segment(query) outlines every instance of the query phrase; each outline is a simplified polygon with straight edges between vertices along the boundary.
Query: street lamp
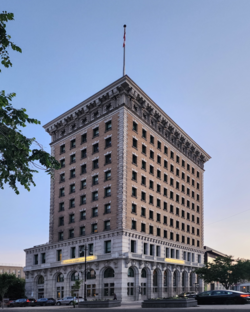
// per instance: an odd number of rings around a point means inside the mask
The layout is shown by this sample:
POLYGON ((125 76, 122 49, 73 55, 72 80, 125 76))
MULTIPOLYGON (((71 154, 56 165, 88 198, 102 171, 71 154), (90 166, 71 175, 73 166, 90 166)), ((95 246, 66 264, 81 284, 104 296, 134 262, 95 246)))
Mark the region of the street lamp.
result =
POLYGON ((84 247, 85 265, 85 276, 84 291, 84 301, 87 301, 87 292, 86 294, 87 290, 86 288, 87 272, 86 263, 87 251, 88 249, 86 245, 84 247))

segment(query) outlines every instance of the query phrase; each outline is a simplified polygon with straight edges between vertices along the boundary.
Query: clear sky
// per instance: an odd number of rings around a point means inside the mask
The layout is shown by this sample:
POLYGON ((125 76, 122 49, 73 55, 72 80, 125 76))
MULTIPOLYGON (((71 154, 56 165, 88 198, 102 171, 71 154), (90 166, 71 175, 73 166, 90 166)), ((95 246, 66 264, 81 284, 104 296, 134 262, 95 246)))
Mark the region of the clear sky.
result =
MULTIPOLYGON (((43 125, 122 76, 122 64, 123 24, 127 24, 126 73, 179 125, 213 158, 205 166, 205 206, 205 244, 225 253, 240 257, 250 258, 249 240, 250 202, 249 182, 250 172, 249 152, 250 144, 249 118, 250 114, 250 91, 249 84, 250 62, 250 0, 244 0, 118 0, 45 0, 41 1, 27 0, 1 0, 1 9, 15 13, 15 21, 8 23, 7 30, 14 42, 22 48, 23 53, 9 52, 14 66, 10 69, 3 69, 0 75, 0 88, 10 92, 16 92, 17 96, 13 103, 15 107, 25 107, 30 117, 39 119, 43 125)), ((29 192, 21 188, 21 194, 17 195, 7 187, 0 191, 0 263, 24 264, 25 255, 23 249, 39 244, 48 242, 49 206, 49 177, 42 171, 34 177, 38 185, 29 192)), ((35 136, 48 152, 50 137, 41 126, 28 126, 25 130, 25 134, 30 137, 35 136)))

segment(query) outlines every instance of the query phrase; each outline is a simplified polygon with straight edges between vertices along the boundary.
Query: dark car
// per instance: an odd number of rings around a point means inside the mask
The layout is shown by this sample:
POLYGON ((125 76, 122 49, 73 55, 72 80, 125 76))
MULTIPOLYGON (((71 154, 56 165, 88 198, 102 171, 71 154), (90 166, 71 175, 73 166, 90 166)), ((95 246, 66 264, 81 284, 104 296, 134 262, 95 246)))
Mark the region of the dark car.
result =
POLYGON ((54 305, 56 304, 56 300, 52 298, 41 298, 37 300, 36 305, 37 306, 45 306, 54 305))
POLYGON ((250 303, 250 294, 242 292, 229 290, 216 290, 214 291, 208 291, 201 293, 197 294, 195 298, 197 301, 198 305, 205 304, 243 304, 250 303))
POLYGON ((18 299, 14 301, 9 304, 9 307, 20 307, 35 306, 36 304, 36 300, 34 298, 31 298, 27 299, 18 299))

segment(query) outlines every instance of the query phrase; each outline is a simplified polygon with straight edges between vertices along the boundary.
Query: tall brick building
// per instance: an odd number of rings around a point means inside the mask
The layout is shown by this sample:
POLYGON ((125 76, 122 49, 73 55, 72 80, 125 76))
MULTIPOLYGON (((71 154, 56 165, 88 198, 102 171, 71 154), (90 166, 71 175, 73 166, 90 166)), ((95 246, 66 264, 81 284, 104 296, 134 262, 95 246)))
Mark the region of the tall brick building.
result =
MULTIPOLYGON (((203 241, 203 183, 204 163, 211 157, 192 139, 126 75, 50 122, 43 127, 51 136, 51 152, 61 163, 61 168, 55 172, 55 178, 51 180, 50 223, 49 243, 26 249, 26 290, 28 296, 32 294, 36 297, 49 296, 57 298, 70 295, 75 280, 84 278, 84 245, 88 246, 87 259, 87 294, 91 299, 96 293, 98 298, 111 298, 115 292, 118 298, 123 300, 138 300, 152 297, 164 297, 194 289, 198 282, 201 291, 203 287, 202 281, 198 281, 193 269, 203 265, 204 258, 203 241)), ((83 286, 79 292, 83 296, 83 286)))

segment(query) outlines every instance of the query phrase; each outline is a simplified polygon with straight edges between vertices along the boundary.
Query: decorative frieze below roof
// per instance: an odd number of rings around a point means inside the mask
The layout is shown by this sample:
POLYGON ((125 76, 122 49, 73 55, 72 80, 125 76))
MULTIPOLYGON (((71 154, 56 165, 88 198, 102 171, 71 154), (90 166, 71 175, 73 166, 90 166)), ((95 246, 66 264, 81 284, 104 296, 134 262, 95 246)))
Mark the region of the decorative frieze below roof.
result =
POLYGON ((53 120, 44 126, 45 130, 52 136, 52 145, 59 140, 64 139, 68 136, 97 121, 111 112, 124 105, 145 123, 177 149, 185 155, 200 167, 203 168, 205 162, 212 158, 192 139, 151 99, 126 75, 94 95, 53 120))

